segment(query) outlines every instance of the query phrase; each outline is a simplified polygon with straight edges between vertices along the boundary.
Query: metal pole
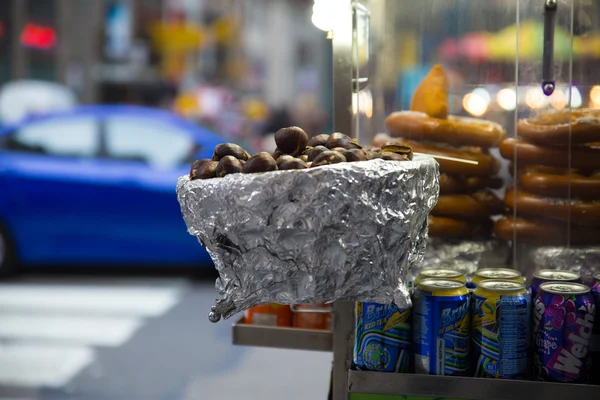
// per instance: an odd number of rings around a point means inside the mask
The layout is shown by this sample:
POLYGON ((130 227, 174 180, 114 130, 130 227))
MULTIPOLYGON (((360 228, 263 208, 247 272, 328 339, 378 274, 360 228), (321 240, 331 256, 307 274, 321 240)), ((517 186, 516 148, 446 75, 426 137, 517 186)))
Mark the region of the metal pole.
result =
POLYGON ((28 67, 27 50, 20 42, 21 33, 25 25, 28 4, 28 0, 12 0, 12 8, 11 12, 12 26, 11 61, 12 79, 20 79, 25 78, 28 74, 28 67))
POLYGON ((332 47, 333 59, 333 122, 335 131, 344 133, 352 137, 358 138, 358 133, 353 130, 353 122, 354 116, 352 108, 353 88, 352 89, 353 75, 353 67, 352 46, 353 42, 351 1, 349 0, 346 6, 339 10, 340 15, 338 24, 333 31, 332 47))
POLYGON ((59 41, 58 39, 57 48, 56 61, 57 79, 60 83, 67 84, 67 70, 71 55, 70 50, 72 47, 72 37, 71 32, 72 16, 70 0, 57 0, 56 4, 57 26, 59 41))
POLYGON ((334 322, 333 343, 333 400, 348 400, 348 372, 350 368, 350 364, 353 351, 355 316, 355 303, 350 301, 339 301, 334 304, 333 313, 334 322))

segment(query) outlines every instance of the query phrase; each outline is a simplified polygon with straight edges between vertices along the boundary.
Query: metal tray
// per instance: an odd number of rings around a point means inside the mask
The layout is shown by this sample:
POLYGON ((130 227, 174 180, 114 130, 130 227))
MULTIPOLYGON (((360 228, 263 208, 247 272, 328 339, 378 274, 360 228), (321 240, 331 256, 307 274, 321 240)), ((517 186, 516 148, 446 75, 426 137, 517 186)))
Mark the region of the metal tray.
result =
POLYGON ((324 351, 332 351, 333 347, 333 336, 331 331, 327 330, 315 330, 294 328, 251 325, 245 324, 244 317, 233 324, 233 345, 240 345, 301 350, 324 351))
POLYGON ((600 399, 600 386, 514 380, 503 380, 476 378, 390 373, 354 371, 350 370, 348 377, 349 392, 354 393, 383 394, 393 395, 439 397, 472 400, 491 400, 542 399, 546 400, 587 399, 600 399))

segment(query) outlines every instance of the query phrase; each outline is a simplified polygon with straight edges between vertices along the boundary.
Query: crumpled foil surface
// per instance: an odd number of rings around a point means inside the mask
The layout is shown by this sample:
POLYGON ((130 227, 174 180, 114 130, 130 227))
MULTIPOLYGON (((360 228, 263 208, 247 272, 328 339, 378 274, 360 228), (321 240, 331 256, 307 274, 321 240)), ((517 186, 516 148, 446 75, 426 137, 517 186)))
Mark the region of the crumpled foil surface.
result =
POLYGON ((429 156, 416 156, 411 162, 393 162, 381 160, 337 164, 311 169, 252 174, 236 174, 217 179, 190 181, 187 176, 178 179, 177 195, 189 233, 197 237, 209 252, 219 273, 215 287, 220 295, 208 318, 215 322, 256 305, 269 303, 290 304, 332 302, 338 300, 369 301, 383 303, 394 303, 400 307, 410 306, 410 299, 405 280, 407 270, 421 262, 427 241, 427 216, 436 203, 439 191, 437 162, 429 156))
POLYGON ((463 272, 467 278, 472 277, 477 269, 484 268, 506 268, 509 262, 511 254, 510 246, 504 241, 495 239, 483 240, 445 240, 441 238, 429 238, 423 261, 421 264, 416 266, 409 271, 409 280, 413 281, 418 275, 420 270, 427 268, 449 268, 463 272))
POLYGON ((530 280, 535 272, 542 269, 570 270, 581 274, 582 282, 589 285, 593 282, 593 275, 600 272, 600 247, 571 247, 545 246, 539 247, 522 245, 518 247, 519 260, 518 267, 524 275, 530 280))

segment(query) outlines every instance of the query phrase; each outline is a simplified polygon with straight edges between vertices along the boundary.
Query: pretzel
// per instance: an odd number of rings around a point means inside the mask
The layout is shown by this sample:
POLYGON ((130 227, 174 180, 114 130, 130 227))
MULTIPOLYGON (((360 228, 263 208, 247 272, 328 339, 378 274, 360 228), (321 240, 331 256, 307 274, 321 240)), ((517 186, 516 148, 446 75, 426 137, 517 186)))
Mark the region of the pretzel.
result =
POLYGON ((572 224, 576 225, 600 227, 600 202, 587 202, 575 200, 549 199, 536 196, 521 191, 517 192, 513 189, 509 189, 506 194, 505 199, 506 206, 513 210, 516 208, 517 213, 522 216, 545 217, 553 220, 566 221, 570 220, 572 224))
POLYGON ((481 189, 485 188, 500 189, 503 185, 502 178, 489 176, 485 177, 479 177, 475 176, 469 177, 465 177, 441 173, 439 177, 440 193, 441 194, 469 193, 481 189))
POLYGON ((450 218, 434 216, 430 215, 428 219, 429 223, 429 236, 434 237, 450 239, 462 239, 487 238, 491 236, 493 225, 492 221, 490 219, 478 221, 477 222, 460 220, 450 218))
MULTIPOLYGON (((516 151, 516 160, 519 165, 524 164, 544 165, 554 167, 565 168, 569 168, 569 153, 566 148, 558 147, 544 147, 528 143, 522 140, 509 138, 502 141, 499 147, 501 155, 505 158, 510 160, 515 161, 515 149, 516 151)), ((571 146, 570 167, 588 170, 593 170, 600 169, 600 146, 571 146)))
POLYGON ((557 145, 578 144, 596 142, 600 141, 600 110, 588 109, 573 110, 571 109, 542 114, 532 118, 520 120, 517 124, 517 133, 527 141, 542 145, 557 145))
POLYGON ((561 198, 572 198, 584 200, 596 201, 600 200, 600 173, 597 172, 590 175, 586 175, 573 171, 569 172, 565 170, 561 173, 539 169, 529 168, 519 172, 519 188, 530 193, 541 196, 561 198))
POLYGON ((474 146, 488 148, 496 146, 506 134, 500 125, 490 121, 486 121, 467 117, 449 116, 445 119, 431 117, 424 113, 415 111, 401 111, 390 114, 385 121, 386 128, 391 136, 400 137, 416 140, 422 140, 447 143, 454 146, 474 146))
POLYGON ((494 225, 494 231, 495 235, 508 241, 513 241, 516 237, 516 243, 525 243, 539 245, 591 245, 600 244, 600 229, 584 227, 568 227, 567 223, 563 222, 552 222, 535 220, 531 220, 520 218, 515 219, 508 217, 496 221, 494 225))
POLYGON ((486 151, 476 147, 469 147, 453 148, 448 146, 398 139, 397 141, 412 148, 413 152, 417 152, 434 155, 438 155, 460 159, 476 161, 479 164, 473 164, 450 160, 436 159, 440 167, 440 172, 455 175, 472 176, 487 177, 496 174, 500 168, 500 162, 494 158, 486 151))
POLYGON ((503 202, 494 194, 488 190, 484 190, 471 194, 459 194, 443 195, 439 196, 438 201, 436 205, 430 213, 435 216, 454 218, 464 220, 474 220, 489 219, 490 216, 503 213, 505 209, 503 202))

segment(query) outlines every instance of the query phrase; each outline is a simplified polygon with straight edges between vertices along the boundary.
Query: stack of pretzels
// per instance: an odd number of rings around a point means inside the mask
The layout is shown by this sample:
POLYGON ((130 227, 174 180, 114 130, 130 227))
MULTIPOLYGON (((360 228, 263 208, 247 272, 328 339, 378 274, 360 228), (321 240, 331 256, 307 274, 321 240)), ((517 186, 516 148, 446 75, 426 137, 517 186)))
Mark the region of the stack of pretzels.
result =
MULTIPOLYGON (((501 214, 506 210, 503 202, 489 189, 500 189, 504 183, 497 175, 501 162, 490 154, 489 149, 496 146, 504 138, 505 133, 501 126, 495 123, 472 118, 449 116, 447 107, 448 85, 447 77, 442 67, 438 65, 433 68, 415 92, 411 105, 411 110, 392 113, 385 121, 387 131, 393 140, 410 147, 416 152, 447 157, 437 158, 440 168, 440 194, 438 202, 429 217, 429 236, 450 239, 464 239, 487 238, 491 236, 493 229, 492 216, 501 214), (477 164, 461 162, 461 160, 477 161, 477 164)), ((391 138, 380 133, 375 139, 374 145, 391 138)))
POLYGON ((496 235, 507 240, 541 245, 596 245, 600 243, 600 110, 584 109, 580 110, 565 110, 519 121, 517 125, 518 139, 504 139, 499 146, 501 155, 512 162, 511 171, 516 174, 515 186, 506 190, 505 203, 511 211, 508 216, 497 221, 494 228, 496 235))

